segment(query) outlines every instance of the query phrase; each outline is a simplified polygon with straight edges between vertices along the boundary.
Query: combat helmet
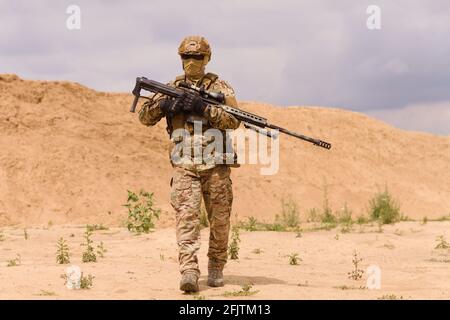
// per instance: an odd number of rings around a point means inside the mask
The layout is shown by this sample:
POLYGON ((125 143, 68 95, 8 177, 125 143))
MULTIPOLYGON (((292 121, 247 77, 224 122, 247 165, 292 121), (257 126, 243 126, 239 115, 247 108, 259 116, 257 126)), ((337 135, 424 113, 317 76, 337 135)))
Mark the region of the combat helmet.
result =
POLYGON ((204 37, 198 36, 189 36, 184 38, 180 45, 178 49, 178 53, 180 56, 187 55, 200 55, 207 56, 209 61, 211 57, 211 50, 210 46, 208 42, 204 37))

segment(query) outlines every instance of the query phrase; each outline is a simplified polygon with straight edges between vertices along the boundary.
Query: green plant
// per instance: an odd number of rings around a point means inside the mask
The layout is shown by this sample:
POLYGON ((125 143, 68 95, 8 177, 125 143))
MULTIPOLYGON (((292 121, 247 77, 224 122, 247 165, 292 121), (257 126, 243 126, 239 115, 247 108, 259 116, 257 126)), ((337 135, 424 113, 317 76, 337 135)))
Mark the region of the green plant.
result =
POLYGON ((403 296, 399 296, 399 297, 394 294, 390 294, 388 295, 386 294, 376 299, 381 300, 403 300, 403 296))
POLYGON ((281 199, 281 204, 282 209, 281 214, 281 224, 289 228, 294 228, 298 227, 300 221, 299 220, 299 213, 297 204, 296 204, 292 198, 288 198, 288 200, 281 199))
POLYGON ((146 192, 142 189, 139 193, 139 195, 131 191, 127 190, 128 194, 127 202, 124 206, 128 208, 128 212, 127 227, 129 231, 139 233, 148 233, 154 226, 154 218, 159 219, 160 209, 154 208, 153 197, 153 193, 146 192))
POLYGON ((328 189, 326 184, 324 184, 323 191, 323 204, 322 213, 320 218, 322 223, 325 224, 329 224, 334 225, 338 222, 336 218, 333 214, 332 210, 329 204, 328 193, 328 189))
POLYGON ((383 192, 379 192, 370 200, 369 207, 370 205, 369 214, 372 219, 380 221, 383 224, 390 224, 399 221, 401 217, 400 208, 396 201, 393 198, 386 187, 383 192))
POLYGON ((302 262, 302 259, 298 257, 298 254, 297 253, 293 253, 289 255, 288 256, 289 260, 289 264, 292 265, 298 265, 301 260, 302 262))
POLYGON ((104 256, 107 251, 108 250, 104 247, 104 243, 102 242, 101 241, 99 245, 97 245, 97 254, 100 258, 104 258, 104 256))
POLYGON ((59 264, 66 264, 70 263, 69 247, 68 246, 65 240, 62 237, 58 240, 57 245, 56 258, 56 262, 59 264))
POLYGON ((239 291, 228 292, 228 291, 224 293, 224 296, 231 296, 235 297, 246 296, 250 296, 255 294, 259 292, 259 290, 251 291, 252 285, 249 284, 245 284, 240 287, 243 288, 239 291))
MULTIPOLYGON (((275 222, 271 224, 265 224, 265 230, 268 231, 276 231, 280 232, 282 231, 286 231, 285 227, 282 224, 275 222)), ((279 221, 279 217, 277 214, 275 218, 277 222, 278 219, 279 221)))
POLYGON ((251 216, 252 217, 248 217, 248 219, 247 223, 246 223, 244 228, 248 231, 257 231, 258 223, 257 219, 255 217, 251 216))
POLYGON ((435 247, 435 249, 446 249, 450 248, 450 244, 446 241, 443 235, 441 235, 437 237, 436 242, 438 242, 438 243, 435 247))
POLYGON ((239 229, 237 226, 233 226, 232 230, 231 241, 228 250, 228 252, 230 259, 234 260, 238 259, 239 251, 239 244, 241 240, 240 239, 239 233, 239 229))
POLYGON ((194 294, 193 297, 194 300, 206 300, 206 297, 204 295, 200 295, 197 293, 198 294, 194 294))
POLYGON ((83 289, 90 289, 93 285, 93 280, 95 277, 89 274, 87 277, 82 274, 84 273, 81 273, 80 284, 80 288, 83 289))
POLYGON ((347 203, 345 203, 344 206, 338 216, 338 222, 342 224, 352 224, 353 222, 352 216, 352 212, 348 207, 347 203))
POLYGON ((12 267, 21 265, 21 257, 19 253, 18 255, 17 253, 16 258, 8 260, 7 263, 7 267, 12 267))
POLYGON ((252 253, 257 254, 261 254, 263 251, 261 249, 257 248, 258 249, 254 249, 252 252, 252 253))
POLYGON ((437 218, 436 221, 449 221, 450 219, 450 214, 448 215, 447 215, 437 218))
POLYGON ((316 208, 312 208, 307 211, 307 222, 316 222, 320 220, 319 218, 320 214, 319 214, 317 209, 316 208))
POLYGON ((92 225, 87 225, 86 228, 90 231, 107 230, 108 230, 110 229, 102 224, 94 224, 92 225))
POLYGON ((354 268, 351 272, 348 272, 348 276, 350 279, 357 280, 361 279, 364 272, 364 271, 359 268, 359 264, 362 262, 362 258, 358 258, 358 253, 357 255, 356 249, 353 254, 353 258, 352 261, 354 268))
POLYGON ((358 225, 362 225, 368 223, 369 221, 369 220, 366 216, 362 215, 361 215, 357 217, 356 222, 358 225))
POLYGON ((44 290, 41 289, 39 294, 35 294, 35 295, 40 296, 56 296, 56 293, 52 291, 48 291, 44 290))
POLYGON ((347 233, 351 231, 353 225, 352 212, 348 207, 346 203, 345 204, 342 210, 339 214, 338 218, 337 218, 339 223, 342 225, 341 228, 341 232, 343 233, 347 233))
POLYGON ((84 234, 85 243, 82 243, 81 246, 85 246, 86 250, 82 253, 82 261, 86 263, 87 262, 96 262, 97 260, 96 253, 95 255, 93 244, 93 240, 91 239, 92 233, 90 229, 86 227, 86 230, 84 234))
POLYGON ((366 286, 362 286, 356 287, 358 286, 354 286, 340 285, 342 286, 337 286, 333 287, 336 289, 345 290, 364 290, 368 288, 366 286))

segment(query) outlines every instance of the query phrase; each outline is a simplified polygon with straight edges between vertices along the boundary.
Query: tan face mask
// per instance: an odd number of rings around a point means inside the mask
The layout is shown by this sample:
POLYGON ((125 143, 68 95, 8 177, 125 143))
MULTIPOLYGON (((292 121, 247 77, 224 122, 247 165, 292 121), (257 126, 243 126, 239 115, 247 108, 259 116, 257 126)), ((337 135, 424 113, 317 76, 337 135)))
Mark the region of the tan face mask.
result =
POLYGON ((183 59, 182 62, 183 68, 185 73, 188 78, 197 78, 203 76, 205 71, 205 66, 206 64, 204 60, 187 59, 183 59))

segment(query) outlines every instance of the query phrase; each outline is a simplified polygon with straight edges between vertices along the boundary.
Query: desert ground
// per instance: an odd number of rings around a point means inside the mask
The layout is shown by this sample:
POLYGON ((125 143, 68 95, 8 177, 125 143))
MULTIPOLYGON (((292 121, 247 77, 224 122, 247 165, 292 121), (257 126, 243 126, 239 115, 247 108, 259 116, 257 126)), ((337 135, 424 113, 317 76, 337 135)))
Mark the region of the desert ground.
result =
MULTIPOLYGON (((27 80, 13 74, 0 74, 0 299, 262 299, 450 299, 450 253, 448 249, 436 249, 438 237, 450 242, 450 137, 401 130, 363 114, 335 107, 297 106, 280 107, 257 102, 239 101, 240 108, 266 117, 273 123, 294 131, 329 142, 334 146, 329 151, 284 135, 280 136, 279 171, 273 175, 260 175, 261 164, 246 164, 232 170, 234 196, 232 222, 236 226, 252 217, 262 223, 274 223, 285 201, 294 205, 299 217, 297 230, 289 232, 241 230, 239 260, 230 260, 225 270, 225 288, 208 288, 205 281, 208 229, 203 229, 200 259, 202 274, 199 295, 184 295, 177 289, 179 280, 173 211, 169 204, 169 183, 172 172, 168 152, 169 142, 163 120, 153 127, 144 127, 130 110, 132 94, 99 92, 73 82, 27 80), (375 195, 387 188, 399 207, 404 221, 380 227, 374 222, 358 225, 346 230, 340 225, 324 231, 320 222, 310 222, 311 213, 320 212, 325 206, 337 216, 350 212, 353 223, 361 216, 368 216, 368 205, 375 195), (153 233, 136 235, 125 229, 127 190, 137 191, 141 189, 153 193, 154 206, 162 211, 153 233), (85 274, 94 276, 92 289, 84 290, 68 290, 61 277, 67 265, 56 264, 56 243, 62 236, 69 247, 71 264, 80 266, 85 274), (101 224, 108 229, 93 231, 94 244, 104 243, 107 253, 95 263, 81 263, 83 235, 86 224, 101 224), (375 265, 381 269, 381 289, 366 289, 367 271, 357 280, 350 279, 348 273, 354 271, 352 260, 355 249, 361 261, 357 270, 366 271, 368 266, 375 265), (289 255, 298 254, 298 265, 291 265, 289 255)), ((130 90, 135 85, 130 79, 130 90)))
POLYGON ((179 278, 174 228, 162 228, 148 234, 134 235, 125 228, 114 227, 93 232, 94 245, 103 242, 107 252, 97 262, 83 263, 81 259, 84 226, 43 226, 26 229, 27 239, 22 228, 2 227, 3 240, 0 244, 0 299, 211 299, 448 299, 450 295, 450 249, 435 249, 439 235, 449 238, 450 221, 430 221, 426 223, 407 221, 379 228, 368 224, 354 226, 350 232, 342 233, 339 228, 328 230, 294 232, 250 231, 241 230, 239 259, 229 261, 225 269, 225 286, 221 288, 211 288, 206 285, 206 273, 208 228, 202 229, 202 244, 199 257, 201 267, 200 290, 199 294, 185 294, 178 290, 179 278), (56 244, 59 237, 66 239, 69 247, 71 264, 80 266, 84 275, 94 275, 92 288, 84 290, 70 290, 65 287, 62 275, 68 265, 56 264, 56 244), (366 272, 369 265, 378 265, 381 271, 381 289, 368 289, 366 283, 368 275, 364 272, 361 279, 353 280, 347 274, 355 269, 352 262, 354 250, 362 260, 357 268, 366 272), (298 265, 290 265, 289 254, 298 253, 298 265), (6 263, 20 255, 20 265, 8 267, 6 263), (245 285, 251 285, 247 295, 241 296, 245 285))

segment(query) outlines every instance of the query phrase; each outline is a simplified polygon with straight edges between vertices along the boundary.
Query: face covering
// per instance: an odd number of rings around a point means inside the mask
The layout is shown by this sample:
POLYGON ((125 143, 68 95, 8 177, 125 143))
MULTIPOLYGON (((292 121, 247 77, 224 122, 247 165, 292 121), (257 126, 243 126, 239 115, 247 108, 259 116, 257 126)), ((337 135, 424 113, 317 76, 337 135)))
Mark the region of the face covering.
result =
POLYGON ((187 59, 183 59, 182 61, 183 67, 185 73, 188 78, 199 78, 203 76, 204 75, 205 65, 204 60, 187 59))

